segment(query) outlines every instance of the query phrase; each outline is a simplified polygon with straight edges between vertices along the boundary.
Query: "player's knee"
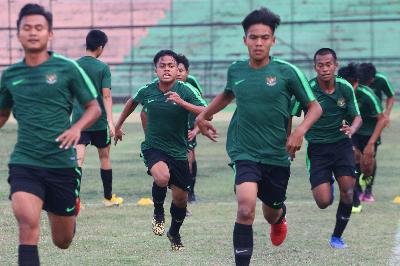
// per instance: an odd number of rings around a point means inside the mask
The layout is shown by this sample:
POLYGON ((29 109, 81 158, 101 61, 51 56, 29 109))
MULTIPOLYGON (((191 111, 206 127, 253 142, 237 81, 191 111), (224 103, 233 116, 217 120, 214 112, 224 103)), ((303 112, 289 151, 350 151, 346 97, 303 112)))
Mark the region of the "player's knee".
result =
POLYGON ((250 220, 254 220, 255 214, 255 208, 249 207, 251 206, 241 205, 243 206, 239 206, 238 211, 238 217, 240 220, 244 220, 248 221, 250 220))
POLYGON ((321 209, 325 209, 332 204, 332 199, 328 198, 324 198, 322 199, 316 200, 316 202, 317 206, 321 209))
POLYGON ((353 188, 347 188, 349 189, 345 189, 341 190, 340 194, 341 200, 342 201, 347 204, 348 204, 352 203, 353 199, 353 188))
POLYGON ((53 241, 54 245, 61 249, 68 249, 72 242, 73 236, 69 237, 70 236, 66 236, 62 237, 56 237, 58 238, 53 237, 53 241))
POLYGON ((155 181, 156 184, 161 187, 165 187, 168 186, 169 181, 170 177, 169 173, 162 173, 158 174, 158 175, 154 177, 155 181))

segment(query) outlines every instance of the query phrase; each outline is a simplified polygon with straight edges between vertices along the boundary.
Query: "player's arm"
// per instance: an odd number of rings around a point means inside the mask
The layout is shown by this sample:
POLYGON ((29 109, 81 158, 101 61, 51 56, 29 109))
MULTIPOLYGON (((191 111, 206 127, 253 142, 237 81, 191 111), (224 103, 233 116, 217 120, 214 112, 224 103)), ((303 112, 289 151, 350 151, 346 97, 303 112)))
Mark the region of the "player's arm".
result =
POLYGON ((197 115, 202 112, 205 108, 204 106, 198 106, 188 102, 181 98, 179 94, 175 92, 170 91, 166 93, 163 95, 167 96, 167 101, 170 101, 175 103, 178 105, 179 105, 188 111, 196 115, 197 115))
POLYGON ((356 115, 358 116, 355 116, 351 124, 352 125, 348 125, 344 119, 344 122, 340 130, 341 131, 345 134, 346 134, 350 139, 352 135, 357 132, 357 130, 361 127, 362 123, 362 119, 360 115, 356 115))
POLYGON ((104 106, 106 113, 107 119, 110 131, 110 137, 113 137, 114 135, 115 130, 113 121, 112 108, 112 97, 110 88, 102 88, 104 106))
POLYGON ((373 133, 369 139, 369 140, 365 148, 364 147, 363 155, 367 161, 366 163, 371 162, 375 154, 375 145, 385 126, 386 122, 386 120, 383 113, 380 113, 377 119, 377 123, 374 129, 373 133))
POLYGON ((68 149, 72 146, 75 147, 79 140, 81 131, 89 127, 99 118, 101 114, 101 110, 98 103, 96 99, 94 99, 84 104, 85 111, 80 119, 75 123, 69 129, 65 131, 59 136, 55 140, 61 144, 59 146, 62 150, 63 148, 68 149))
POLYGON ((217 113, 226 107, 235 97, 232 91, 226 89, 225 91, 216 96, 212 101, 196 118, 195 125, 198 126, 201 133, 212 140, 212 141, 216 141, 216 130, 209 121, 213 115, 217 113))
POLYGON ((134 101, 131 97, 126 103, 119 117, 115 126, 114 144, 116 145, 119 140, 123 141, 122 140, 122 136, 124 135, 123 129, 122 131, 122 126, 126 119, 135 109, 138 105, 138 102, 134 101))
POLYGON ((322 109, 318 101, 314 100, 307 104, 307 112, 303 120, 290 135, 287 141, 286 148, 290 156, 293 158, 295 157, 295 152, 300 150, 305 133, 309 130, 314 123, 318 120, 322 113, 322 109))
POLYGON ((386 102, 386 108, 384 114, 385 121, 385 125, 388 125, 390 121, 390 116, 393 106, 395 102, 395 96, 390 96, 392 97, 387 97, 386 102))
POLYGON ((11 109, 7 108, 3 109, 0 109, 0 128, 4 126, 4 125, 7 121, 9 118, 11 113, 11 109))

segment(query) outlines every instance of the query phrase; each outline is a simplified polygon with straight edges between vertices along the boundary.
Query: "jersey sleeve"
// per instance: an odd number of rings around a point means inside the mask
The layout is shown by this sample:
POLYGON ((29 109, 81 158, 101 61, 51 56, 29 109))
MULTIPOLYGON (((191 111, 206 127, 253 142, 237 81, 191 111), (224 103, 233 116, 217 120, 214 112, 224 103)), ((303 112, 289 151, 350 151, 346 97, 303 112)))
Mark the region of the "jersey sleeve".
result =
POLYGON ((5 73, 3 72, 0 83, 0 109, 11 109, 13 105, 13 102, 12 97, 6 85, 5 80, 5 73))
POLYGON ((300 102, 294 99, 292 99, 291 102, 291 106, 290 108, 291 112, 291 116, 293 116, 300 117, 302 112, 302 108, 300 102))
POLYGON ((78 100, 79 104, 84 105, 90 101, 96 99, 98 95, 96 90, 92 82, 85 72, 76 62, 72 62, 71 71, 70 89, 77 100, 78 100))
POLYGON ((207 106, 207 104, 205 100, 202 97, 197 89, 191 85, 187 83, 182 85, 186 86, 185 87, 185 101, 197 106, 207 106))
POLYGON ((232 66, 231 65, 228 69, 227 74, 227 80, 226 85, 224 91, 224 92, 229 94, 233 93, 233 83, 231 74, 231 70, 232 66))
POLYGON ((391 83, 386 76, 380 73, 378 73, 377 72, 376 77, 382 79, 381 85, 382 83, 381 89, 388 98, 392 97, 396 94, 395 93, 394 89, 391 83))
POLYGON ((343 85, 345 88, 345 95, 347 103, 347 114, 352 117, 359 116, 360 116, 360 113, 358 105, 354 92, 354 90, 351 84, 344 80, 341 82, 344 82, 343 85))
POLYGON ((143 101, 144 97, 145 89, 146 88, 148 87, 148 83, 147 85, 140 87, 132 98, 133 101, 139 103, 143 105, 143 101))
POLYGON ((296 101, 298 101, 301 106, 308 106, 309 103, 315 100, 315 97, 312 91, 308 81, 304 74, 295 66, 294 65, 290 65, 288 84, 290 90, 293 94, 295 97, 296 101))
POLYGON ((106 65, 104 69, 103 74, 101 85, 101 88, 107 88, 111 89, 111 73, 110 69, 108 65, 106 65))
POLYGON ((200 94, 203 94, 203 89, 196 78, 193 76, 190 75, 188 76, 186 81, 198 90, 200 94))
POLYGON ((369 100, 368 103, 371 111, 371 115, 373 116, 377 116, 383 112, 383 110, 381 102, 374 92, 371 90, 362 89, 362 92, 367 96, 369 100))

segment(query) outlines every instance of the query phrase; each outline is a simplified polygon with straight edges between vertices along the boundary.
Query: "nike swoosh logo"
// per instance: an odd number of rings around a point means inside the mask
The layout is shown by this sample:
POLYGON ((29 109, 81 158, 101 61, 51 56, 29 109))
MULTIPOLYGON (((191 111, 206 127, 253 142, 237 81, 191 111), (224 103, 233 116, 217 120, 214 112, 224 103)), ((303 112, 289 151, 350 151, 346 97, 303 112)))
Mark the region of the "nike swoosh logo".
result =
POLYGON ((240 84, 241 83, 245 81, 245 79, 243 79, 235 82, 235 86, 240 84))
POLYGON ((237 254, 243 253, 249 251, 246 249, 242 250, 236 249, 235 252, 237 254))
POLYGON ((67 208, 66 207, 66 212, 73 212, 71 211, 75 210, 76 207, 74 206, 75 207, 67 208))
POLYGON ((12 85, 15 86, 23 82, 24 80, 25 79, 20 79, 22 80, 19 80, 12 82, 12 85))
POLYGON ((156 101, 154 99, 152 100, 148 100, 147 103, 150 103, 156 101))
POLYGON ((275 202, 274 201, 273 206, 278 206, 282 203, 280 202, 275 202))

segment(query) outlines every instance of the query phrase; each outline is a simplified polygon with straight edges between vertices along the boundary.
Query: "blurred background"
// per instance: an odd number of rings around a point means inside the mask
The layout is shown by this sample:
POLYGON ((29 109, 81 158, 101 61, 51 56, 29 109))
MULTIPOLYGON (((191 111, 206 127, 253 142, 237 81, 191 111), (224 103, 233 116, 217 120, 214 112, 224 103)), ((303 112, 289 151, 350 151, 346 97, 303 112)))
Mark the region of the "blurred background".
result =
POLYGON ((377 66, 377 70, 386 74, 396 89, 400 89, 400 0, 229 0, 43 0, 39 1, 13 0, 0 0, 0 72, 9 65, 21 60, 23 53, 16 36, 16 20, 20 9, 25 3, 33 2, 41 4, 54 14, 54 37, 50 47, 57 53, 76 59, 85 54, 85 36, 90 29, 101 29, 109 36, 109 42, 101 59, 110 65, 112 72, 113 96, 120 97, 134 94, 139 87, 148 82, 154 77, 152 59, 155 53, 162 49, 172 49, 187 56, 191 62, 190 73, 196 76, 205 90, 206 96, 212 96, 224 89, 226 78, 226 70, 232 61, 247 58, 247 51, 243 43, 243 32, 240 22, 249 12, 262 6, 266 6, 281 17, 282 23, 276 32, 277 42, 272 51, 273 55, 297 65, 310 78, 314 77, 312 62, 314 52, 321 47, 329 47, 336 50, 340 64, 344 65, 350 62, 372 62, 377 66))

